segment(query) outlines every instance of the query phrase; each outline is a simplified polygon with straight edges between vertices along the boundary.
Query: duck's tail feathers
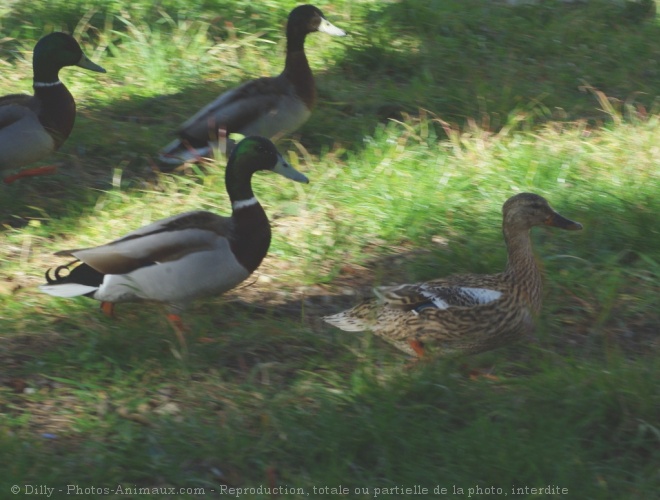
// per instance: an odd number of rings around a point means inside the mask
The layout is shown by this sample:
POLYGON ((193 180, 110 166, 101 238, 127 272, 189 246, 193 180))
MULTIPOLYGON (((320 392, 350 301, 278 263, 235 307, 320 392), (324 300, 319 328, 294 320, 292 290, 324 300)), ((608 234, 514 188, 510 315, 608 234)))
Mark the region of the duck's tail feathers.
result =
POLYGON ((59 266, 53 270, 49 269, 45 274, 47 283, 39 286, 40 290, 46 293, 54 296, 67 298, 84 295, 91 296, 99 289, 104 280, 104 275, 87 265, 76 260, 64 265, 59 266))
POLYGON ((59 297, 68 298, 84 295, 90 295, 97 291, 98 287, 91 286, 74 283, 61 283, 59 284, 45 284, 39 286, 40 290, 50 295, 59 297))
POLYGON ((360 318, 356 317, 351 314, 352 309, 347 311, 341 312, 333 315, 325 316, 322 318, 325 322, 345 331, 357 332, 369 329, 369 324, 360 318))
POLYGON ((348 310, 333 315, 322 317, 324 321, 345 331, 356 331, 372 330, 378 323, 378 318, 380 307, 376 299, 369 299, 348 310))

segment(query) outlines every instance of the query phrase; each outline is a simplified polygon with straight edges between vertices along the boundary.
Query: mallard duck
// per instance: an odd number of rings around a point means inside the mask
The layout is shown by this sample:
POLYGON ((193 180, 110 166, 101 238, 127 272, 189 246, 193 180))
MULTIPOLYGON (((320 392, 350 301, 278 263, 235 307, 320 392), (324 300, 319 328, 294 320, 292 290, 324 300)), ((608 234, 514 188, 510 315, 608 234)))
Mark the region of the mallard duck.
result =
POLYGON ((529 233, 532 227, 543 225, 569 230, 581 230, 581 224, 567 219, 552 209, 546 199, 536 194, 520 193, 508 199, 503 206, 503 232, 508 254, 508 261, 504 272, 490 275, 454 275, 428 282, 376 288, 376 296, 346 311, 322 318, 327 322, 343 330, 350 331, 370 330, 409 355, 423 356, 427 350, 438 356, 462 353, 469 354, 490 350, 519 339, 533 330, 535 317, 540 311, 542 299, 542 277, 534 257, 529 233))
POLYGON ((205 296, 219 295, 237 286, 256 270, 267 253, 271 238, 271 230, 267 216, 252 192, 251 181, 252 175, 259 170, 273 171, 295 181, 307 183, 308 179, 286 162, 269 139, 254 136, 246 138, 237 144, 229 158, 225 176, 226 187, 232 207, 231 217, 223 217, 207 211, 193 211, 163 219, 136 230, 119 239, 98 247, 60 251, 55 255, 72 257, 77 260, 56 268, 52 277, 49 269, 46 275, 47 284, 41 285, 41 290, 54 296, 71 297, 83 295, 102 301, 102 310, 111 315, 114 303, 141 300, 148 300, 166 303, 170 309, 169 319, 181 328, 180 312, 194 299, 205 296))
POLYGON ((274 139, 298 128, 308 119, 316 101, 316 90, 313 76, 304 49, 306 34, 318 31, 337 36, 344 36, 345 32, 328 22, 319 9, 311 5, 302 5, 293 9, 288 18, 286 35, 287 41, 285 68, 279 76, 261 78, 249 81, 220 95, 217 99, 199 111, 184 123, 177 132, 178 138, 161 150, 160 158, 164 163, 177 164, 202 157, 210 157, 214 148, 226 153, 226 139, 232 132, 244 135, 258 135, 274 139))
MULTIPOLYGON (((59 70, 66 66, 76 66, 103 74, 106 70, 94 63, 86 57, 77 41, 70 35, 58 31, 40 38, 33 51, 33 78, 34 96, 23 94, 14 94, 0 97, 0 169, 18 168, 39 160, 58 150, 68 137, 73 127, 76 114, 76 106, 73 97, 58 76, 59 70)), ((48 169, 25 170, 4 180, 10 183, 17 178, 48 173, 48 169)))

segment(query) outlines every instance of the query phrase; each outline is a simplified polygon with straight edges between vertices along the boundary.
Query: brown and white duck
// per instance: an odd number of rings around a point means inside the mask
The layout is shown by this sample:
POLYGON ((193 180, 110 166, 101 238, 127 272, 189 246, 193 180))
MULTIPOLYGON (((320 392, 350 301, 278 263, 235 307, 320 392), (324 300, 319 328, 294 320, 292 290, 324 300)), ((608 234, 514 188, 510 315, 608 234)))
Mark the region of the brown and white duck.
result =
POLYGON ((358 331, 369 330, 408 354, 421 356, 428 352, 433 356, 476 353, 493 349, 519 339, 533 330, 535 317, 539 314, 542 302, 542 276, 532 251, 530 228, 542 225, 569 230, 581 230, 581 225, 564 217, 551 208, 547 200, 537 194, 521 193, 510 198, 503 204, 503 231, 508 253, 508 261, 504 272, 490 275, 467 274, 451 276, 422 283, 375 288, 376 296, 346 311, 322 318, 327 322, 345 331, 358 331))
POLYGON ((315 105, 317 97, 315 82, 304 49, 306 35, 317 31, 336 36, 344 36, 345 32, 330 23, 319 9, 312 5, 302 5, 293 9, 288 18, 286 32, 287 42, 285 66, 281 74, 275 77, 265 77, 252 80, 222 94, 215 100, 200 110, 184 123, 177 132, 178 138, 162 149, 159 158, 165 163, 176 164, 211 156, 215 147, 225 154, 228 134, 257 135, 275 139, 300 127, 309 117, 315 105))

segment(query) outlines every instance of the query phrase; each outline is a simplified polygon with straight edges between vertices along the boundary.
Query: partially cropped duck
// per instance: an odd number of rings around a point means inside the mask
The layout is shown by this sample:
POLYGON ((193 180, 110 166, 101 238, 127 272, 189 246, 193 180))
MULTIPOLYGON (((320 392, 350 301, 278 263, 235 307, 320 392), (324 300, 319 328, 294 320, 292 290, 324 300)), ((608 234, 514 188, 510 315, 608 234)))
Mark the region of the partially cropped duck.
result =
POLYGON ((178 138, 161 150, 160 161, 174 165, 212 155, 214 148, 226 153, 228 134, 257 135, 275 139, 298 128, 308 119, 315 105, 317 96, 314 79, 304 49, 305 35, 317 31, 336 36, 344 36, 345 32, 328 22, 319 9, 311 5, 302 5, 293 9, 288 18, 286 35, 287 41, 285 68, 279 76, 261 78, 249 81, 220 95, 217 99, 199 111, 184 123, 177 132, 178 138))
POLYGON ((476 353, 493 349, 519 339, 533 330, 535 318, 540 311, 542 300, 542 277, 532 251, 530 228, 543 225, 569 230, 581 230, 581 225, 564 217, 551 208, 547 200, 537 194, 521 193, 510 198, 503 204, 503 231, 509 259, 503 273, 489 275, 455 275, 423 283, 378 288, 374 291, 377 297, 366 301, 349 310, 322 318, 327 322, 346 331, 370 330, 406 353, 423 357, 427 352, 432 356, 476 353))
MULTIPOLYGON (((106 70, 94 63, 86 57, 77 41, 70 35, 58 31, 40 38, 33 51, 33 78, 34 96, 23 94, 13 94, 0 97, 0 170, 19 168, 44 158, 60 148, 72 131, 76 114, 76 104, 71 94, 58 77, 59 70, 66 66, 76 66, 103 74, 106 70)), ((4 180, 8 183, 19 178, 53 172, 53 167, 43 169, 24 170, 4 180)))
POLYGON ((136 230, 121 238, 99 247, 60 251, 56 255, 72 257, 77 260, 56 268, 51 278, 50 270, 46 274, 47 284, 41 285, 41 290, 54 296, 71 297, 83 295, 102 301, 102 310, 108 315, 112 314, 113 303, 141 300, 150 300, 168 304, 170 309, 169 317, 179 335, 183 328, 180 316, 181 311, 195 298, 221 294, 237 286, 256 270, 266 255, 271 241, 271 230, 267 216, 252 192, 251 181, 252 175, 259 170, 273 171, 295 181, 307 183, 308 179, 285 161, 271 141, 265 138, 253 136, 239 142, 230 156, 226 170, 225 182, 232 208, 231 217, 223 217, 207 211, 192 211, 158 221, 136 230))

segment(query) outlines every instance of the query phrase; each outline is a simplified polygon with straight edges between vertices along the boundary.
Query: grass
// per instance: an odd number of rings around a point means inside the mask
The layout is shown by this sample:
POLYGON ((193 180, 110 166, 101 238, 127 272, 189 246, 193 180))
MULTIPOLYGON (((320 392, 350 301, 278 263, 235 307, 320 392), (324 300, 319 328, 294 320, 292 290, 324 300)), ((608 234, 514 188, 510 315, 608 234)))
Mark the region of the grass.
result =
MULTIPOLYGON (((657 228, 660 145, 658 19, 632 19, 604 0, 576 6, 550 2, 513 9, 487 1, 320 2, 328 18, 352 35, 342 40, 310 35, 307 51, 319 85, 320 103, 308 124, 278 146, 311 181, 306 187, 266 174, 255 177, 254 187, 274 226, 270 253, 252 282, 219 298, 198 302, 184 316, 190 331, 188 355, 183 355, 159 305, 120 304, 116 321, 104 318, 93 301, 54 299, 35 290, 47 268, 63 263, 52 251, 99 244, 159 218, 199 207, 227 214, 222 162, 181 175, 153 174, 149 160, 179 123, 214 96, 248 78, 280 72, 284 47, 281 28, 293 2, 248 2, 163 0, 155 9, 147 2, 15 2, 0 9, 1 93, 29 91, 31 50, 39 36, 56 28, 80 34, 86 53, 109 71, 104 76, 66 68, 60 75, 76 98, 79 112, 73 134, 51 161, 64 163, 59 175, 0 187, 0 438, 1 492, 15 484, 55 486, 54 498, 64 497, 68 487, 150 488, 148 498, 196 498, 224 488, 282 487, 280 498, 320 497, 320 488, 349 488, 348 496, 329 490, 322 498, 403 498, 399 487, 427 487, 426 497, 466 498, 480 491, 495 499, 515 488, 558 486, 576 498, 652 498, 660 485, 657 303, 660 290, 660 233, 657 228), (546 274, 545 301, 534 341, 467 358, 445 360, 406 370, 406 359, 369 334, 347 334, 320 323, 319 316, 352 304, 373 285, 422 280, 455 272, 496 272, 506 260, 500 232, 502 202, 519 190, 541 193, 564 215, 585 225, 581 234, 537 229, 532 235, 546 274), (174 487, 174 495, 150 489, 174 487)), ((247 490, 243 498, 268 497, 247 490)), ((527 490, 517 497, 539 497, 527 490)))

